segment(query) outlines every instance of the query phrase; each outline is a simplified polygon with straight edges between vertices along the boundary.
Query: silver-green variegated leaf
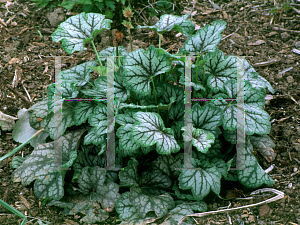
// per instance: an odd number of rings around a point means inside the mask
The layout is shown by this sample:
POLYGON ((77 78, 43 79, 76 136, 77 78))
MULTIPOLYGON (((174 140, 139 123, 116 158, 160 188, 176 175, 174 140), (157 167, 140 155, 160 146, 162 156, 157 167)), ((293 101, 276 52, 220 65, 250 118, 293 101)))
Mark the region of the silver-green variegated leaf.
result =
POLYGON ((173 209, 175 207, 175 203, 173 199, 170 194, 166 192, 161 195, 156 195, 144 189, 137 187, 132 187, 129 192, 124 193, 121 198, 117 202, 116 207, 116 211, 117 211, 121 219, 129 219, 136 214, 140 215, 140 217, 144 218, 148 212, 154 211, 157 217, 161 217, 167 213, 169 209, 173 209))
POLYGON ((139 95, 146 96, 150 94, 151 92, 150 82, 152 82, 152 78, 166 72, 171 68, 171 64, 167 55, 163 54, 159 55, 155 47, 152 44, 147 50, 139 49, 128 54, 124 61, 124 72, 122 75, 123 81, 125 84, 127 89, 134 92, 139 95))
POLYGON ((180 32, 185 36, 189 36, 194 33, 195 27, 195 26, 192 21, 187 19, 189 17, 190 13, 189 13, 181 17, 174 15, 165 15, 161 16, 160 20, 154 25, 152 26, 137 26, 138 29, 145 28, 147 28, 156 31, 161 34, 168 31, 174 30, 180 32))
MULTIPOLYGON (((207 205, 205 202, 201 201, 196 201, 198 202, 185 202, 176 206, 176 207, 169 212, 170 213, 170 217, 162 223, 159 225, 176 225, 181 218, 187 215, 193 214, 195 212, 193 211, 202 212, 206 212, 207 210, 207 205)), ((195 221, 190 217, 188 217, 180 224, 185 225, 195 224, 194 223, 195 221)))
POLYGON ((135 142, 139 143, 143 147, 147 147, 156 144, 156 149, 159 154, 163 154, 167 155, 178 152, 180 149, 180 147, 175 140, 173 130, 170 128, 165 128, 163 121, 160 115, 156 113, 138 112, 135 115, 135 117, 139 122, 135 124, 131 132, 131 134, 135 142))
POLYGON ((102 135, 107 133, 107 108, 105 105, 101 104, 100 104, 94 109, 93 114, 89 115, 88 120, 89 124, 94 127, 95 135, 99 137, 102 135))
POLYGON ((222 125, 223 119, 223 113, 222 109, 219 108, 211 105, 207 105, 201 106, 197 103, 192 107, 192 117, 193 127, 207 131, 212 133, 217 138, 221 133, 219 126, 222 125))
POLYGON ((94 129, 90 129, 88 133, 88 134, 85 135, 84 140, 84 145, 92 144, 96 145, 100 145, 104 143, 105 145, 106 141, 106 134, 104 135, 99 136, 101 137, 96 136, 95 133, 94 129))
POLYGON ((223 52, 219 50, 216 51, 207 53, 204 57, 204 59, 208 59, 204 66, 205 68, 205 76, 208 76, 207 83, 208 87, 215 93, 223 89, 223 86, 226 81, 233 79, 237 79, 237 70, 236 57, 232 56, 224 56, 223 52))
POLYGON ((245 78, 245 80, 247 80, 251 83, 253 88, 258 89, 263 88, 263 89, 267 88, 269 91, 270 92, 273 94, 275 93, 274 90, 269 82, 264 78, 259 75, 255 72, 249 75, 248 79, 245 78), (252 78, 256 76, 257 76, 257 78, 252 78))
POLYGON ((135 142, 131 136, 131 131, 133 127, 133 125, 131 124, 127 124, 127 125, 119 127, 117 131, 116 135, 120 138, 119 141, 120 148, 129 152, 136 152, 141 146, 140 144, 135 142))
POLYGON ((138 161, 134 158, 132 158, 128 163, 127 167, 126 167, 122 170, 119 172, 120 186, 121 187, 128 187, 137 186, 141 183, 140 182, 137 170, 138 161))
POLYGON ((211 133, 207 131, 200 129, 194 128, 193 126, 192 130, 188 129, 185 127, 184 127, 180 130, 186 131, 187 137, 187 139, 186 140, 185 132, 182 134, 184 138, 184 140, 188 141, 192 140, 192 145, 197 148, 197 150, 203 153, 207 152, 208 150, 214 142, 215 138, 215 136, 211 133))
POLYGON ((11 166, 13 169, 17 169, 18 167, 22 165, 22 163, 31 155, 29 155, 25 157, 18 156, 14 156, 11 162, 11 166))
POLYGON ((94 83, 94 87, 93 87, 90 89, 84 90, 80 90, 81 92, 90 97, 95 98, 100 98, 98 99, 105 98, 103 99, 107 98, 107 77, 105 76, 101 76, 97 78, 94 83))
MULTIPOLYGON (((99 56, 101 61, 105 62, 106 61, 108 56, 116 56, 116 47, 109 47, 99 52, 99 56)), ((124 56, 119 59, 121 59, 128 54, 127 50, 122 46, 118 46, 118 56, 124 56)), ((116 60, 115 61, 116 63, 116 60)))
POLYGON ((274 90, 269 82, 264 78, 259 75, 258 74, 255 70, 248 62, 245 58, 244 60, 244 74, 245 80, 249 81, 252 85, 253 88, 257 89, 261 88, 265 89, 266 88, 273 94, 274 94, 274 90))
POLYGON ((63 104, 62 110, 60 106, 60 104, 55 103, 56 107, 54 108, 55 112, 50 112, 52 113, 48 114, 47 121, 47 127, 46 131, 48 131, 50 136, 53 140, 57 139, 66 132, 67 128, 75 125, 75 122, 73 118, 74 116, 74 112, 72 107, 66 104, 63 104), (58 114, 59 110, 60 111, 62 112, 58 114))
POLYGON ((48 106, 48 99, 45 99, 41 101, 32 106, 28 109, 28 111, 30 114, 29 120, 30 124, 31 127, 37 130, 38 130, 41 125, 41 128, 45 128, 47 124, 48 106), (42 119, 40 122, 38 119, 38 118, 42 119))
POLYGON ((96 107, 100 107, 98 106, 103 103, 93 103, 92 101, 79 101, 81 102, 76 102, 76 104, 73 110, 74 112, 74 121, 77 126, 81 125, 81 124, 86 122, 90 115, 92 115, 96 107))
POLYGON ((243 170, 239 170, 237 171, 239 180, 242 185, 249 188, 257 188, 264 184, 271 186, 274 184, 274 180, 266 173, 265 172, 259 164, 257 160, 253 154, 252 155, 253 147, 249 140, 246 147, 245 162, 245 169, 243 170))
MULTIPOLYGON (((258 90, 254 89, 248 81, 245 81, 244 89, 245 93, 245 101, 244 105, 240 106, 241 110, 245 110, 245 135, 260 134, 269 134, 271 126, 270 122, 270 118, 267 112, 262 109, 265 102, 265 93, 262 89, 258 90)), ((219 100, 212 103, 221 108, 224 116, 222 125, 225 130, 235 131, 237 126, 237 117, 236 119, 237 111, 237 106, 236 101, 219 100)), ((237 82, 234 80, 229 80, 224 85, 224 89, 226 93, 227 98, 237 98, 237 82)), ((216 98, 220 95, 216 95, 214 97, 216 98)), ((229 138, 229 132, 227 136, 229 138)), ((224 97, 224 95, 221 96, 224 97)))
POLYGON ((99 186, 103 186, 105 182, 106 176, 106 170, 100 169, 100 167, 95 167, 89 168, 91 167, 86 167, 81 170, 81 173, 78 178, 78 185, 81 190, 84 194, 88 194, 93 191, 97 189, 98 189, 99 186))
POLYGON ((40 199, 47 198, 50 200, 52 199, 56 200, 60 200, 64 195, 64 181, 62 176, 59 172, 55 171, 53 171, 48 174, 42 177, 41 177, 34 182, 34 193, 36 197, 40 199))
POLYGON ((175 86, 165 82, 161 82, 156 88, 157 92, 162 93, 161 97, 160 97, 159 101, 164 104, 168 104, 173 103, 170 101, 172 97, 176 100, 176 103, 172 104, 169 110, 168 109, 169 116, 171 119, 176 120, 180 120, 184 115, 184 89, 183 87, 175 86))
POLYGON ((222 38, 221 34, 226 27, 226 22, 224 21, 214 21, 212 27, 211 25, 207 25, 204 27, 200 29, 193 35, 188 38, 185 42, 183 48, 187 51, 191 53, 202 53, 206 52, 215 51, 218 45, 222 38))
POLYGON ((206 196, 209 194, 210 190, 212 190, 217 196, 220 192, 221 184, 221 179, 222 175, 218 168, 216 166, 205 161, 202 163, 195 159, 192 160, 198 161, 198 163, 196 163, 201 165, 199 169, 183 170, 180 175, 179 178, 179 188, 183 189, 184 190, 191 189, 193 195, 197 200, 201 200, 206 196))
POLYGON ((74 85, 79 86, 83 86, 89 82, 90 81, 91 73, 93 71, 90 67, 90 66, 93 67, 97 65, 97 62, 95 61, 89 61, 85 63, 83 63, 72 68, 61 72, 61 75, 62 81, 66 81, 74 83, 74 85))
MULTIPOLYGON (((29 185, 33 180, 39 180, 34 190, 40 198, 47 197, 58 200, 63 197, 63 183, 62 178, 59 178, 61 174, 53 172, 57 170, 58 164, 54 161, 57 159, 53 158, 58 154, 56 149, 54 145, 54 141, 46 144, 37 145, 33 151, 30 155, 13 173, 13 182, 21 182, 25 186, 29 185), (48 191, 46 194, 46 189, 48 191)), ((62 160, 62 167, 66 168, 71 166, 70 160, 74 160, 72 155, 72 151, 76 151, 78 147, 78 142, 85 130, 79 130, 67 133, 59 138, 57 142, 62 144, 61 148, 62 160)))
POLYGON ((62 47, 67 53, 71 54, 75 51, 82 51, 84 48, 84 44, 89 43, 104 29, 111 29, 110 24, 112 21, 108 19, 105 19, 105 16, 98 13, 82 13, 71 17, 59 25, 59 27, 53 32, 51 36, 53 41, 57 42, 62 41, 62 47))

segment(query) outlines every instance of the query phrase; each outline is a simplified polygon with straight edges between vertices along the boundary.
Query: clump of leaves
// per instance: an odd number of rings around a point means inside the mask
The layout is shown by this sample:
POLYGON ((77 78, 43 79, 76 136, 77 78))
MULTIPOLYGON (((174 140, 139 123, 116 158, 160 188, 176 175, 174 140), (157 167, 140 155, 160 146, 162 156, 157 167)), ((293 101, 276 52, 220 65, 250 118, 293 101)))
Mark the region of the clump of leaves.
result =
MULTIPOLYGON (((84 214, 81 222, 94 223, 106 220, 110 212, 116 210, 123 224, 134 224, 149 223, 166 216, 167 220, 162 224, 175 224, 185 215, 207 210, 206 199, 211 195, 220 196, 221 181, 238 181, 247 188, 256 188, 262 185, 273 185, 274 181, 265 173, 252 153, 253 147, 252 141, 262 140, 267 145, 272 142, 268 135, 271 127, 269 115, 263 110, 266 88, 273 93, 274 91, 268 81, 256 73, 253 67, 244 58, 245 128, 245 164, 246 170, 229 170, 236 165, 235 152, 237 120, 236 115, 238 106, 236 102, 225 100, 237 98, 237 57, 224 55, 217 47, 226 25, 225 21, 216 21, 211 25, 207 25, 194 33, 194 24, 188 21, 187 16, 179 17, 164 14, 156 25, 149 28, 161 33, 173 30, 181 32, 189 37, 179 53, 174 55, 152 45, 147 50, 139 49, 128 53, 123 46, 119 46, 120 55, 124 56, 117 65, 112 66, 115 62, 109 56, 117 56, 116 47, 109 47, 99 53, 94 49, 98 60, 82 63, 61 73, 62 85, 49 84, 47 91, 47 98, 31 107, 17 123, 21 123, 13 134, 14 140, 19 140, 31 130, 46 129, 32 144, 34 151, 24 158, 15 156, 12 161, 14 181, 27 185, 34 182, 34 194, 46 204, 64 208, 63 214, 68 215, 79 213, 84 214), (194 53, 202 57, 191 65, 191 85, 197 98, 212 97, 212 101, 192 102, 192 114, 187 113, 192 127, 185 126, 185 90, 185 66, 186 61, 182 54, 194 53), (114 133, 115 169, 111 167, 105 151, 111 152, 111 137, 106 135, 114 133), (192 156, 191 168, 183 169, 185 159, 183 151, 186 141, 189 145, 189 152, 192 156), (102 67, 107 66, 107 75, 100 76, 94 80, 90 78, 94 67, 102 67), (58 148, 60 150, 62 167, 58 170, 55 158, 58 148), (62 99, 56 100, 53 95, 57 91, 61 93, 62 99), (114 104, 99 99, 110 99, 114 95, 114 104), (87 101, 64 101, 70 99, 90 99, 87 101), (114 94, 107 90, 114 84, 114 94), (109 126, 112 122, 115 116, 115 125, 109 126), (28 132, 20 131, 25 126, 28 132)), ((69 54, 84 50, 84 44, 91 43, 102 30, 110 28, 110 22, 104 15, 92 13, 83 13, 66 19, 52 35, 53 41, 62 41, 62 47, 69 54)), ((194 223, 188 217, 183 224, 194 223)))
POLYGON ((285 3, 280 5, 281 6, 277 6, 271 9, 270 14, 275 14, 279 13, 279 18, 278 20, 280 23, 282 14, 285 10, 286 11, 293 9, 291 8, 293 7, 289 4, 292 2, 289 1, 285 3))
POLYGON ((129 21, 123 20, 122 24, 126 27, 127 27, 129 35, 130 41, 131 51, 133 51, 132 45, 132 41, 130 29, 133 29, 134 28, 131 22, 131 18, 132 18, 134 13, 132 11, 130 7, 128 7, 124 9, 123 12, 124 15, 128 20, 129 21))
POLYGON ((82 6, 82 12, 89 13, 89 12, 100 13, 104 13, 107 18, 112 19, 115 14, 114 12, 118 4, 125 4, 125 0, 104 0, 106 1, 100 0, 32 0, 30 1, 35 2, 35 7, 36 5, 39 9, 40 8, 48 6, 51 8, 55 6, 59 6, 63 7, 68 10, 70 10, 76 5, 82 6))
POLYGON ((62 1, 60 0, 30 0, 36 4, 34 5, 40 9, 44 7, 50 6, 48 7, 51 8, 52 8, 56 6, 60 6, 60 5, 62 1))
POLYGON ((100 13, 105 14, 106 18, 108 18, 110 19, 114 17, 115 13, 116 6, 119 4, 125 4, 125 0, 104 0, 106 1, 100 0, 74 0, 70 1, 65 1, 60 5, 62 6, 69 10, 70 10, 76 5, 82 5, 82 11, 86 13, 92 12, 96 13, 100 13))

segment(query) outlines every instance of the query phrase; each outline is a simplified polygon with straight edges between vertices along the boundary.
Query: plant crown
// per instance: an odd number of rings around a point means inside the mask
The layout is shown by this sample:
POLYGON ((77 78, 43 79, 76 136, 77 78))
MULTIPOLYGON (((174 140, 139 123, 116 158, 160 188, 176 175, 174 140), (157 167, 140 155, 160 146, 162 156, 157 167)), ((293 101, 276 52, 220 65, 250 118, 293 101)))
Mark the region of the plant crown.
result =
MULTIPOLYGON (((244 59, 245 127, 245 170, 229 170, 236 165, 235 152, 237 119, 236 117, 237 107, 236 101, 227 101, 223 99, 237 98, 237 58, 233 56, 224 56, 223 52, 216 49, 226 25, 225 21, 214 21, 212 25, 207 25, 196 31, 193 23, 187 19, 189 14, 182 17, 164 14, 154 26, 142 27, 154 30, 161 34, 173 30, 177 31, 188 37, 178 54, 171 54, 161 48, 157 48, 152 45, 146 50, 138 49, 129 53, 120 45, 118 54, 123 56, 116 64, 114 74, 115 124, 115 166, 121 170, 106 170, 107 124, 107 101, 54 101, 54 94, 59 93, 54 84, 48 85, 47 98, 37 103, 21 115, 13 133, 14 140, 19 140, 25 129, 30 133, 30 129, 36 130, 44 128, 45 132, 30 143, 34 148, 32 153, 24 158, 15 155, 12 161, 12 167, 16 169, 13 173, 13 181, 28 185, 34 182, 33 189, 35 195, 45 203, 64 208, 63 214, 72 215, 80 212, 85 215, 80 222, 93 223, 105 220, 109 217, 108 213, 115 209, 123 223, 137 224, 169 214, 169 224, 176 224, 179 219, 185 215, 207 210, 206 199, 212 195, 219 196, 221 189, 221 180, 238 181, 247 188, 256 188, 262 185, 273 185, 274 181, 264 171, 252 153, 254 143, 261 142, 273 144, 268 135, 271 127, 269 115, 263 110, 266 87, 272 94, 274 91, 268 81, 261 77, 248 62, 244 59), (184 128, 185 99, 184 95, 185 75, 185 54, 194 53, 199 57, 192 62, 192 98, 213 98, 217 101, 193 102, 191 115, 192 127, 185 140, 184 128), (192 159, 191 167, 199 169, 175 170, 184 166, 184 142, 191 141, 192 159), (62 170, 58 170, 54 161, 54 150, 57 145, 62 149, 62 170), (61 122, 56 125, 54 115, 61 110, 61 122)), ((116 56, 116 47, 110 47, 100 51, 96 61, 89 61, 62 72, 61 96, 66 99, 70 98, 107 99, 107 78, 105 74, 93 80, 90 73, 94 70, 103 72, 109 55, 116 56)), ((95 48, 93 40, 103 29, 110 29, 111 20, 105 19, 104 15, 93 13, 82 13, 68 19, 59 25, 58 29, 51 35, 54 42, 62 41, 62 47, 69 54, 84 50, 84 44, 91 43, 95 48)), ((182 224, 190 224, 194 221, 188 218, 182 224)))

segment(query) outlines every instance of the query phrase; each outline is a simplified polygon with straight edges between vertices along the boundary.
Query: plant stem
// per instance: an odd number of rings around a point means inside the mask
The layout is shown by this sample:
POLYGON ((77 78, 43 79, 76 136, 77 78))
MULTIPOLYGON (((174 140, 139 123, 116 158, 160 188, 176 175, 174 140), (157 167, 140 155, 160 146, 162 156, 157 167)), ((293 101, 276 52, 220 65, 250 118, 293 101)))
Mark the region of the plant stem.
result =
MULTIPOLYGON (((157 105, 157 99, 155 87, 154 81, 152 76, 151 78, 153 86, 153 90, 155 98, 155 104, 157 105)), ((157 107, 157 111, 159 115, 159 109, 158 107, 157 107)))
POLYGON ((0 158, 0 162, 1 161, 7 158, 8 157, 9 157, 14 154, 22 148, 27 144, 34 138, 42 131, 45 129, 40 129, 42 130, 37 131, 34 135, 25 142, 18 147, 13 150, 9 153, 8 153, 2 157, 0 158))
MULTIPOLYGON (((197 55, 196 66, 196 75, 194 83, 196 84, 198 79, 199 66, 199 62, 200 58, 199 54, 197 55)), ((195 93, 195 88, 193 88, 193 98, 195 98, 196 92, 195 93)))
POLYGON ((93 87, 95 87, 92 83, 88 81, 89 84, 93 87))
POLYGON ((159 49, 161 49, 161 34, 159 34, 159 49))
POLYGON ((118 54, 119 56, 118 47, 118 43, 116 40, 116 53, 117 61, 116 59, 117 67, 119 67, 119 59, 118 54))
POLYGON ((131 52, 133 51, 132 42, 131 33, 129 28, 128 31, 130 40, 131 52))
POLYGON ((92 39, 91 43, 96 54, 98 61, 101 66, 103 66, 99 57, 98 52, 97 54, 97 49, 96 48, 93 40, 92 39))

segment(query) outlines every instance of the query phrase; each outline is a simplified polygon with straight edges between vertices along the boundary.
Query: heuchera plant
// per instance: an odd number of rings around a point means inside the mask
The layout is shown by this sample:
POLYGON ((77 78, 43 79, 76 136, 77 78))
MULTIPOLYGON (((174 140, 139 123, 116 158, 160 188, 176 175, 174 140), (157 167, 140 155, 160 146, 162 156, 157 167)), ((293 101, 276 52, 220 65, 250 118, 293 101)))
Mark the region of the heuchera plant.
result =
MULTIPOLYGON (((164 14, 155 26, 145 27, 156 31, 160 34, 173 30, 177 31, 188 37, 178 54, 171 54, 162 48, 151 45, 147 50, 141 49, 128 53, 121 45, 118 55, 124 56, 114 70, 115 100, 115 166, 121 170, 106 170, 107 101, 59 101, 62 105, 62 113, 60 129, 54 125, 54 115, 61 107, 55 107, 55 84, 48 85, 47 97, 19 115, 19 119, 13 133, 14 139, 20 141, 25 132, 30 134, 30 130, 46 129, 43 133, 31 143, 34 148, 33 152, 24 158, 15 155, 12 161, 12 167, 16 169, 13 174, 13 180, 27 186, 33 182, 34 194, 45 203, 64 208, 63 214, 72 215, 80 212, 85 215, 80 222, 93 223, 106 220, 114 209, 118 214, 122 224, 139 224, 169 215, 164 224, 176 224, 183 215, 207 211, 206 198, 213 193, 220 197, 221 180, 238 181, 247 188, 256 188, 262 185, 271 185, 275 182, 265 173, 252 153, 254 140, 274 145, 268 136, 271 125, 269 121, 270 117, 263 109, 266 88, 273 93, 274 91, 268 81, 261 77, 245 59, 244 63, 245 123, 245 170, 229 170, 236 165, 235 153, 237 118, 237 102, 223 100, 237 97, 237 58, 233 56, 224 56, 223 52, 216 49, 226 25, 225 21, 216 21, 196 31, 193 23, 187 19, 189 15, 181 17, 164 14), (184 138, 185 88, 184 55, 191 53, 197 54, 197 59, 192 62, 192 98, 213 98, 217 101, 193 102, 191 115, 192 123, 192 132, 189 140, 192 140, 192 166, 198 170, 175 170, 184 166, 184 138), (55 140, 62 145, 62 167, 69 170, 56 170, 54 159, 55 140), (61 128, 62 135, 57 134, 61 128)), ((83 13, 66 19, 52 35, 53 41, 62 41, 62 47, 69 54, 84 50, 84 44, 91 43, 97 54, 97 60, 83 63, 61 73, 62 83, 62 98, 91 99, 107 99, 107 76, 103 75, 94 80, 91 77, 91 72, 107 65, 107 56, 116 56, 116 47, 110 47, 97 53, 94 42, 95 37, 104 29, 110 29, 110 21, 100 14, 90 13, 83 13)), ((194 221, 188 218, 182 224, 190 224, 194 221)))

